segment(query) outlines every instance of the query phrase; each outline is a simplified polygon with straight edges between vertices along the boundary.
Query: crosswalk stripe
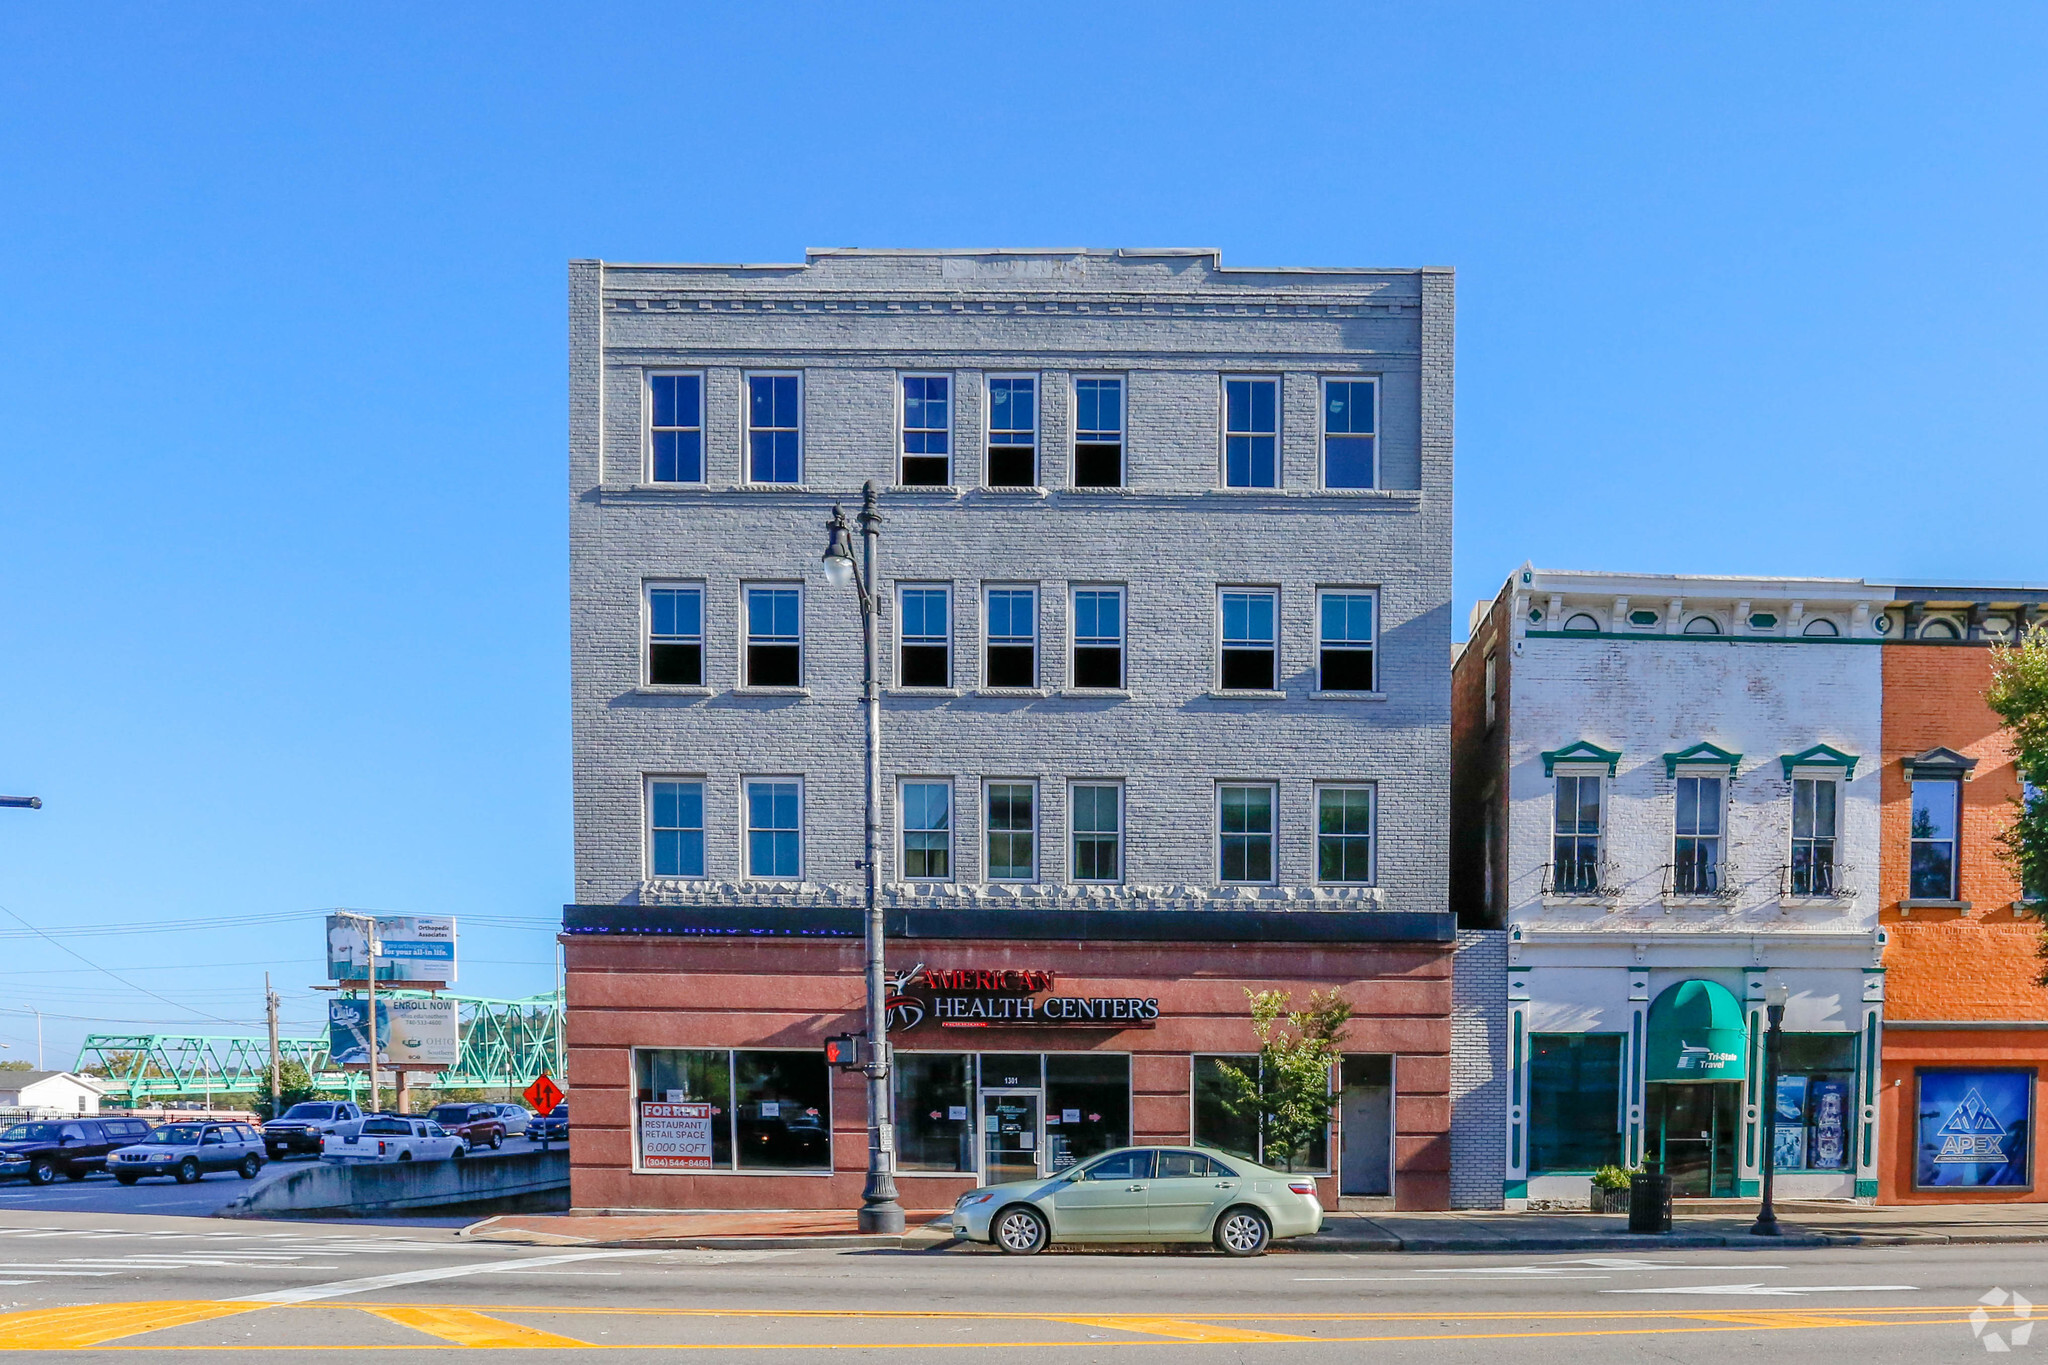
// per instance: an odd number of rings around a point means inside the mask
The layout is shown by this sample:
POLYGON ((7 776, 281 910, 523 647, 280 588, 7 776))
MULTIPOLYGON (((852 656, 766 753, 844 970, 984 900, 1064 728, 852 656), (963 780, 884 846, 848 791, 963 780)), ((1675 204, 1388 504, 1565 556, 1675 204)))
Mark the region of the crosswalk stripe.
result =
POLYGON ((75 1349, 148 1332, 249 1312, 252 1305, 211 1301, 162 1301, 36 1310, 0 1316, 0 1338, 9 1350, 46 1349, 75 1349))
POLYGON ((592 1343, 504 1321, 476 1311, 456 1308, 412 1307, 387 1307, 360 1310, 465 1347, 513 1347, 536 1348, 587 1347, 592 1343))

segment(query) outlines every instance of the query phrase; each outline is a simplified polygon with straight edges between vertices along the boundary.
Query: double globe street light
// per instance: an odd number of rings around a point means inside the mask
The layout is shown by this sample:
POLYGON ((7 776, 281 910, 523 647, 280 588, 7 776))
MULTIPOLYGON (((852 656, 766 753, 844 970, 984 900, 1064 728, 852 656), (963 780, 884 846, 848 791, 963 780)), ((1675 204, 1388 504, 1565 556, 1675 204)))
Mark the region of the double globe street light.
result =
POLYGON ((825 580, 834 587, 855 587, 863 633, 863 695, 866 729, 865 816, 864 851, 860 865, 865 872, 866 1036, 860 1059, 868 1090, 868 1168, 857 1225, 862 1233, 900 1234, 906 1225, 894 1179, 895 1149, 886 1012, 883 915, 877 898, 880 765, 875 561, 880 517, 874 483, 864 485, 862 509, 858 515, 862 547, 856 559, 852 528, 841 506, 835 505, 828 527, 828 544, 821 558, 825 580))

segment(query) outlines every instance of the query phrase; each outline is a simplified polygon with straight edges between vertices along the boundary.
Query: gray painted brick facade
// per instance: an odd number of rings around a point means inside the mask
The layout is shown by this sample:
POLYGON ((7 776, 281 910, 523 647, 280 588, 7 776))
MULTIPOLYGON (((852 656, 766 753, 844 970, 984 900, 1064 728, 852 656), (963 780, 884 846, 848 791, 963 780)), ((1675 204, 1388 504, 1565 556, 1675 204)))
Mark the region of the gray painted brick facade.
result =
POLYGON ((1451 1084, 1452 1118, 1451 1207, 1459 1209, 1496 1209, 1501 1208, 1509 1086, 1506 1034, 1508 1013, 1505 991, 1507 935, 1504 930, 1462 930, 1457 937, 1453 969, 1451 1084))
MULTIPOLYGON (((883 624, 884 830, 895 831, 898 777, 948 778, 955 789, 954 882, 914 892, 919 903, 1042 903, 1080 897, 1127 905, 1196 905, 1245 900, 1446 909, 1454 280, 1447 270, 1225 270, 1210 252, 833 252, 789 266, 570 265, 570 487, 576 890, 578 902, 835 903, 858 900, 861 825, 860 632, 852 591, 827 586, 817 563, 832 503, 857 504, 864 480, 882 488, 881 581, 952 584, 953 688, 935 694, 893 688, 894 602, 883 624), (1378 699, 1314 697, 1317 587, 1379 589, 1378 699), (1358 493, 1320 490, 1320 378, 1348 374, 1380 377, 1380 488, 1358 493), (1220 488, 1222 375, 1280 375, 1282 489, 1253 492, 1220 488), (1278 587, 1281 695, 1215 697, 1219 585, 1278 587), (1364 889, 1315 886, 1313 789, 1320 780, 1379 784, 1378 885, 1364 889), (765 368, 802 374, 803 485, 748 486, 742 466, 744 374, 765 368), (803 690, 772 695, 740 688, 742 584, 802 583, 803 690), (899 373, 953 375, 955 474, 948 490, 894 488, 899 373), (646 468, 646 374, 667 368, 704 376, 704 485, 651 485, 646 468), (1040 488, 982 487, 985 375, 1022 372, 1041 376, 1040 488), (1113 374, 1127 378, 1127 488, 1108 492, 1070 487, 1072 375, 1113 374), (741 781, 750 775, 803 779, 803 873, 798 881, 752 882, 742 876, 741 781), (643 584, 682 579, 705 588, 704 689, 645 684, 643 584), (1268 888, 1219 885, 1216 784, 1230 778, 1277 782, 1277 879, 1268 888), (1120 584, 1127 592, 1127 695, 1068 691, 1071 585, 1120 584), (1024 693, 981 690, 982 585, 990 583, 1039 585, 1040 687, 1024 693), (1127 858, 1121 887, 1074 886, 1067 876, 1068 782, 1112 778, 1126 785, 1127 858), (654 774, 705 780, 706 878, 654 880, 645 847, 644 780, 654 774), (1024 886, 983 884, 981 784, 995 778, 1039 783, 1039 881, 1024 886)), ((893 835, 882 878, 900 876, 893 835)))

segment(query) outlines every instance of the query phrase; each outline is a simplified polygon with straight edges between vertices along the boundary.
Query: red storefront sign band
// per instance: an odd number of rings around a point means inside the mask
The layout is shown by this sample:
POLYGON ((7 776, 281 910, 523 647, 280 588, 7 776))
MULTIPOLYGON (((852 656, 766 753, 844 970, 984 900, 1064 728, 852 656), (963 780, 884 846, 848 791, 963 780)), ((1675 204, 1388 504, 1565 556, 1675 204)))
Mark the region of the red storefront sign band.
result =
POLYGON ((910 1030, 930 1021, 942 1027, 1040 1026, 1049 1025, 1123 1029, 1152 1027, 1160 1013, 1157 998, 1119 997, 1065 997, 1049 995, 1057 985, 1052 971, 1016 969, 929 968, 921 964, 891 979, 887 1004, 891 1030, 910 1030))

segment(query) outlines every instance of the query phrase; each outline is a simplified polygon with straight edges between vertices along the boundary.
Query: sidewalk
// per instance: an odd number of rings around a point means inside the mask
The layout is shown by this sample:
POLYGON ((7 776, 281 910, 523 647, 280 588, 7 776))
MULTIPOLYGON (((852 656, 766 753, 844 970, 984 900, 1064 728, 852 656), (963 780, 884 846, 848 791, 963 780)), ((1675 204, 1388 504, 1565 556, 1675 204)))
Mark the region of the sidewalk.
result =
MULTIPOLYGON (((1678 1208, 1672 1234, 1630 1235, 1625 1216, 1583 1213, 1496 1213, 1330 1214, 1320 1234, 1275 1245, 1276 1250, 1298 1252, 1487 1252, 1505 1254, 1719 1247, 1930 1246, 1957 1244, 2048 1243, 2048 1205, 1934 1205, 1876 1208, 1817 1201, 1787 1201, 1777 1205, 1783 1236, 1771 1241, 1750 1234, 1755 1209, 1748 1204, 1704 1204, 1678 1208)), ((462 1230, 463 1239, 521 1244, 658 1249, 868 1249, 937 1250, 956 1245, 947 1231, 931 1226, 946 1210, 909 1210, 903 1236, 861 1235, 850 1210, 511 1215, 485 1220, 462 1230)))

